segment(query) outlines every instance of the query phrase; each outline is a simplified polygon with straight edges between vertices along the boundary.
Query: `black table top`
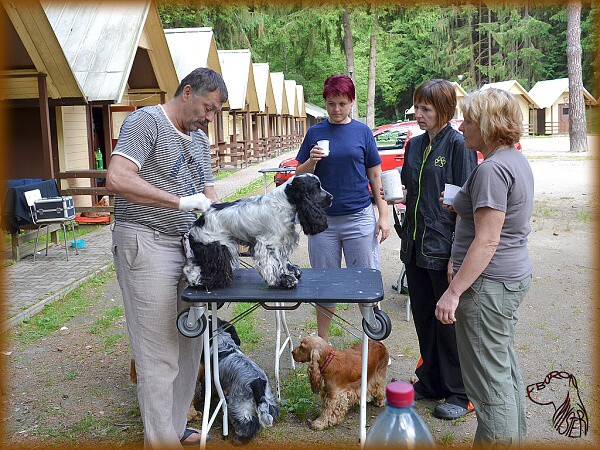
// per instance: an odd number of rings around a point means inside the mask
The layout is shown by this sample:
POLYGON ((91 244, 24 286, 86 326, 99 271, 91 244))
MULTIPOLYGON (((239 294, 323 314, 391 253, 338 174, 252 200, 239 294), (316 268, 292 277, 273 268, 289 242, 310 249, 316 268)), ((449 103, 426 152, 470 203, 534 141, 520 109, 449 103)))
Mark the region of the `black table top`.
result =
POLYGON ((30 215, 30 210, 25 198, 24 192, 39 188, 42 198, 59 197, 60 193, 55 179, 45 180, 45 181, 21 185, 7 189, 6 196, 3 203, 2 210, 2 214, 1 227, 6 230, 11 232, 15 232, 19 230, 20 226, 33 223, 33 221, 30 215))
POLYGON ((255 269, 235 269, 232 283, 229 287, 207 291, 203 288, 187 287, 182 294, 182 299, 186 301, 201 302, 281 302, 288 303, 321 302, 368 303, 377 302, 383 299, 384 293, 383 285, 380 271, 372 269, 353 269, 349 268, 333 269, 317 269, 303 268, 301 278, 295 289, 276 288, 268 287, 255 269))

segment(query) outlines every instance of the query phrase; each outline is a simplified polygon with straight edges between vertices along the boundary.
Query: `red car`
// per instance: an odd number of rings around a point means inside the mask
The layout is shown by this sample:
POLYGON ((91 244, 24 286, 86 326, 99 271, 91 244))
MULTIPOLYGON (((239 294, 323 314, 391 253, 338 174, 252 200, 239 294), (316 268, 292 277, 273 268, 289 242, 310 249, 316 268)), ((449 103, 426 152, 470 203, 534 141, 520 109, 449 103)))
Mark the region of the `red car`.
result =
MULTIPOLYGON (((406 121, 390 124, 382 125, 373 129, 373 133, 379 153, 382 159, 382 171, 390 170, 403 165, 404 159, 404 154, 408 140, 425 132, 419 128, 417 121, 406 121)), ((275 184, 278 186, 283 183, 293 175, 293 173, 278 173, 275 174, 275 184)), ((286 159, 280 165, 280 167, 296 167, 299 163, 294 159, 286 159)), ((462 123, 462 119, 451 119, 450 123, 453 128, 457 130, 462 123)), ((478 164, 483 161, 483 155, 477 151, 478 164)), ((517 143, 516 148, 521 151, 521 144, 517 143)))
MULTIPOLYGON (((412 137, 425 133, 418 125, 417 121, 404 121, 380 126, 374 129, 373 132, 380 155, 382 159, 382 171, 390 170, 403 165, 405 148, 408 142, 412 137)), ((451 119, 450 123, 453 128, 458 130, 463 121, 462 119, 451 119)), ((483 155, 477 151, 478 164, 483 161, 483 155)), ((515 146, 519 151, 523 150, 519 141, 515 146)))

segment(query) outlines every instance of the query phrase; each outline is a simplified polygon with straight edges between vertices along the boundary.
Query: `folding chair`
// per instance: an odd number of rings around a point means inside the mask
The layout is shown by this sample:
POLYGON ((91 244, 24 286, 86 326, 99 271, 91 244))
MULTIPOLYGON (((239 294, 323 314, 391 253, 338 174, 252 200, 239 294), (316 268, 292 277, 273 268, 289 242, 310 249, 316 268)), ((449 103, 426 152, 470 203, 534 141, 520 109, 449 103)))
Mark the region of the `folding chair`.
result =
POLYGON ((46 226, 46 257, 48 253, 49 238, 48 240, 49 229, 48 225, 52 223, 60 223, 62 227, 65 244, 66 257, 68 262, 69 257, 68 252, 68 245, 66 228, 65 224, 70 221, 72 230, 75 250, 78 256, 74 227, 74 223, 75 211, 73 206, 71 197, 59 197, 48 199, 42 198, 41 193, 39 189, 24 192, 27 204, 30 208, 30 212, 33 222, 37 227, 36 237, 34 246, 33 259, 35 261, 40 228, 46 226), (70 207, 66 204, 70 200, 70 207))

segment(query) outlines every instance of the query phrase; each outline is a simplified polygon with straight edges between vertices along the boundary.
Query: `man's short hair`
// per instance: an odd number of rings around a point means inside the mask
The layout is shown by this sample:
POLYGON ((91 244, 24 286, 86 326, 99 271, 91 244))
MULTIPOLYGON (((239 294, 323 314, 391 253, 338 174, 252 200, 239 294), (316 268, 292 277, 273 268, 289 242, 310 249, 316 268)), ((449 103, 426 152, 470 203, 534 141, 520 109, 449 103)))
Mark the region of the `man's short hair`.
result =
POLYGON ((193 93, 197 96, 203 96, 219 89, 221 97, 221 103, 227 102, 228 96, 228 92, 224 81, 221 75, 209 68, 197 68, 184 77, 176 91, 174 97, 180 95, 186 85, 190 85, 193 93))

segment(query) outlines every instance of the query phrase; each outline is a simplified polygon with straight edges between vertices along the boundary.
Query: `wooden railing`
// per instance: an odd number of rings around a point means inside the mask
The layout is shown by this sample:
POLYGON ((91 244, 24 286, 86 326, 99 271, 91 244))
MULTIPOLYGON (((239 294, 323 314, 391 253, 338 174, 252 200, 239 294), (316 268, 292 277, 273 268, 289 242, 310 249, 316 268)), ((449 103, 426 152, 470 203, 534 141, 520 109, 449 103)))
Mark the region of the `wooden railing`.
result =
MULTIPOLYGON (((61 195, 82 195, 91 197, 91 206, 76 206, 76 212, 109 212, 112 216, 114 212, 114 195, 108 191, 107 187, 95 186, 90 187, 70 186, 67 188, 61 188, 61 195), (109 206, 99 206, 95 205, 98 201, 98 197, 106 196, 109 195, 109 206)), ((59 187, 62 185, 61 180, 65 180, 77 178, 90 179, 91 184, 95 184, 95 180, 99 178, 106 178, 107 170, 77 170, 75 171, 65 171, 58 174, 59 187)))

